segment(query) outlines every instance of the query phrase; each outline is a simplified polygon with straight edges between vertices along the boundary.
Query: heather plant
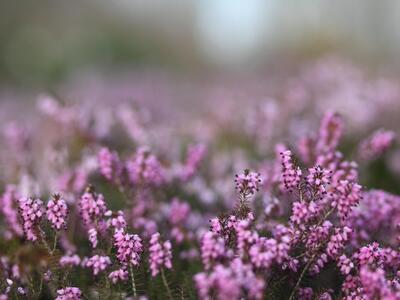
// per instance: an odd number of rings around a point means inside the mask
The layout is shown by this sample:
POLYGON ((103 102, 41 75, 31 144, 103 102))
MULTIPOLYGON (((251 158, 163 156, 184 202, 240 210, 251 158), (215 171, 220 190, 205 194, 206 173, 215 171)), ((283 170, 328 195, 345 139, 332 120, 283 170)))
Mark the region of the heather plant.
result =
MULTIPOLYGON (((350 69, 333 68, 331 75, 323 66, 317 65, 302 74, 301 83, 292 84, 281 107, 267 107, 255 113, 251 107, 235 118, 253 116, 251 122, 265 119, 266 123, 248 124, 234 133, 237 127, 225 116, 219 116, 200 130, 191 122, 175 130, 146 123, 146 113, 127 104, 102 107, 108 113, 99 118, 95 111, 78 105, 62 104, 50 96, 41 96, 38 105, 42 122, 34 125, 49 131, 45 140, 38 143, 34 128, 15 122, 6 128, 0 157, 4 171, 0 178, 2 193, 0 200, 0 299, 240 299, 400 299, 400 196, 396 195, 396 185, 385 191, 377 178, 382 176, 386 184, 394 179, 387 161, 396 146, 394 130, 378 129, 362 139, 349 124, 353 121, 334 111, 324 109, 318 126, 310 114, 305 114, 302 126, 289 118, 278 118, 284 109, 295 121, 299 118, 290 102, 303 97, 308 89, 318 95, 329 94, 333 97, 368 84, 350 69), (358 84, 349 87, 339 75, 358 84), (267 123, 277 131, 264 130, 267 123), (322 91, 310 85, 314 81, 322 91), (330 84, 337 86, 336 92, 331 90, 330 84)), ((380 96, 389 102, 393 94, 380 95, 380 87, 362 92, 380 96)))

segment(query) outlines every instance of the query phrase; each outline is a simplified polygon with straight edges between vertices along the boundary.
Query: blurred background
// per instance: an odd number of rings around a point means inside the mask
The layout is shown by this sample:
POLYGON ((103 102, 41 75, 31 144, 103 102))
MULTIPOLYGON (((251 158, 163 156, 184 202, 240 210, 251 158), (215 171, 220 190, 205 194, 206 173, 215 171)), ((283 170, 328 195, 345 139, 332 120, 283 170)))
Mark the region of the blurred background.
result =
POLYGON ((149 1, 119 0, 115 1, 91 0, 70 1, 52 0, 2 0, 0 4, 0 83, 2 87, 34 88, 38 90, 54 88, 58 84, 82 74, 98 73, 107 74, 119 72, 155 69, 179 76, 204 76, 208 74, 229 74, 266 71, 276 65, 288 65, 321 56, 327 53, 335 53, 372 68, 383 65, 398 66, 400 58, 397 54, 400 50, 400 1, 359 1, 325 1, 233 0, 171 1, 157 0, 149 1))

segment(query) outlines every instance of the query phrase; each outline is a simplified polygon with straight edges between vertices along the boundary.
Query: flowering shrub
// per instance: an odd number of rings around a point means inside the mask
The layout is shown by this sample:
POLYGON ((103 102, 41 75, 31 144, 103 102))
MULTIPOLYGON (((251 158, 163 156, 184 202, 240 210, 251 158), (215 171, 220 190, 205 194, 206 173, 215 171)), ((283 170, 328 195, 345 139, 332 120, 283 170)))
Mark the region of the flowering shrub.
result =
MULTIPOLYGON (((201 131, 189 121, 186 127, 173 130, 145 124, 146 114, 125 104, 84 110, 80 107, 61 103, 48 95, 39 99, 40 123, 30 128, 15 122, 5 127, 0 157, 4 171, 0 178, 2 193, 0 200, 0 299, 264 299, 400 299, 400 196, 384 190, 377 178, 382 175, 389 182, 394 175, 387 165, 395 146, 395 131, 380 129, 363 139, 350 128, 346 134, 347 118, 330 110, 323 113, 318 127, 308 114, 302 126, 283 115, 287 126, 272 111, 242 111, 256 121, 263 112, 276 131, 267 137, 270 145, 263 144, 265 131, 247 124, 244 129, 233 134, 235 127, 224 126, 224 117, 215 116, 220 126, 204 125, 201 131), (35 127, 48 129, 47 141, 39 143, 35 127), (95 114, 102 109, 107 112, 100 118, 95 114)), ((333 81, 342 94, 347 87, 341 80, 320 67, 302 75, 303 89, 318 75, 316 82, 325 91, 333 81)), ((303 98, 302 89, 298 87, 287 98, 303 98)), ((346 78, 359 83, 363 81, 351 72, 346 78)), ((290 118, 299 118, 286 103, 290 118)))

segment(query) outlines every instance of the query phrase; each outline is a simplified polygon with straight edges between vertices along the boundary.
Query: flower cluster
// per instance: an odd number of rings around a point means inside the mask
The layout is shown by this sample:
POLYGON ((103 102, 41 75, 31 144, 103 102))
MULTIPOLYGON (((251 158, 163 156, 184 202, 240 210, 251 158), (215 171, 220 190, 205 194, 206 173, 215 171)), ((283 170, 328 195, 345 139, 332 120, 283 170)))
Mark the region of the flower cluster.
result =
POLYGON ((35 241, 38 239, 39 231, 38 226, 42 218, 44 213, 43 203, 40 199, 26 198, 20 198, 19 201, 19 210, 22 220, 23 224, 23 228, 27 239, 31 241, 35 241))
POLYGON ((171 250, 172 246, 168 240, 162 243, 160 240, 160 234, 157 232, 151 236, 149 250, 150 253, 149 258, 151 273, 153 277, 157 276, 157 275, 164 267, 168 269, 172 269, 172 254, 171 250))
POLYGON ((122 163, 121 163, 117 153, 116 152, 112 152, 107 148, 103 147, 98 153, 98 161, 100 172, 106 179, 110 181, 114 180, 118 180, 121 175, 122 171, 122 163))
POLYGON ((359 147, 359 152, 362 159, 369 160, 379 157, 382 154, 394 143, 395 138, 395 134, 393 131, 389 131, 381 129, 375 132, 371 136, 366 139, 362 141, 359 147))
POLYGON ((302 174, 302 172, 300 168, 295 166, 293 162, 292 152, 289 150, 287 150, 280 153, 281 157, 282 171, 283 182, 284 186, 288 191, 292 191, 297 188, 300 182, 302 174))
POLYGON ((132 158, 126 163, 126 167, 128 172, 131 183, 135 185, 144 184, 153 185, 158 186, 164 182, 165 180, 164 170, 161 164, 154 154, 150 153, 149 149, 144 147, 140 147, 136 152, 132 158))
POLYGON ((54 229, 59 230, 63 228, 65 229, 66 227, 66 220, 68 212, 67 204, 66 203, 60 194, 54 194, 47 204, 47 208, 46 212, 47 218, 51 224, 54 229))
POLYGON ((260 175, 259 173, 251 172, 250 170, 246 169, 242 174, 236 175, 235 181, 236 185, 236 188, 239 193, 245 197, 250 196, 248 195, 253 195, 258 191, 261 184, 262 184, 262 180, 260 175))
POLYGON ((197 144, 199 145, 190 145, 187 151, 186 156, 185 162, 180 171, 180 178, 184 181, 186 181, 190 179, 197 171, 200 165, 206 154, 206 149, 205 145, 201 144, 197 144))
POLYGON ((91 268, 93 272, 93 275, 97 275, 101 272, 107 269, 111 264, 111 259, 107 256, 94 255, 93 257, 83 259, 82 264, 82 266, 89 268, 91 268))
POLYGON ((82 293, 80 289, 76 287, 67 287, 56 291, 58 292, 57 293, 57 298, 56 296, 55 300, 81 300, 82 298, 82 293))
POLYGON ((18 208, 17 210, 18 195, 16 187, 12 185, 7 185, 4 193, 0 199, 0 211, 2 214, 7 225, 7 228, 4 236, 8 239, 15 235, 19 237, 23 235, 23 230, 18 220, 18 208))
POLYGON ((104 216, 107 211, 106 203, 102 194, 96 195, 90 186, 85 193, 81 197, 79 203, 79 207, 81 216, 84 223, 89 227, 93 226, 104 216))
POLYGON ((195 276, 195 280, 201 299, 212 299, 212 291, 216 291, 216 297, 221 300, 236 299, 240 299, 243 291, 245 291, 248 299, 262 299, 265 282, 254 274, 250 265, 245 264, 239 259, 234 259, 229 267, 225 267, 222 265, 217 265, 210 274, 200 273, 195 276))
POLYGON ((133 234, 125 233, 123 229, 116 229, 114 236, 114 245, 117 250, 117 257, 121 264, 126 265, 130 264, 134 266, 138 266, 140 259, 140 255, 143 249, 142 241, 138 235, 133 234))
MULTIPOLYGON (((157 91, 159 86, 135 87, 135 81, 118 89, 118 99, 129 95, 139 100, 137 107, 125 102, 83 104, 60 101, 52 97, 41 98, 39 106, 42 116, 31 124, 47 130, 45 135, 37 135, 43 130, 29 130, 25 124, 14 123, 0 131, 1 194, 0 201, 0 299, 40 299, 49 297, 60 300, 105 297, 111 299, 164 299, 187 298, 234 300, 247 299, 345 299, 400 299, 400 197, 398 193, 399 152, 392 131, 378 131, 357 145, 357 141, 372 127, 390 126, 391 118, 384 118, 383 110, 396 110, 400 84, 388 85, 387 81, 372 82, 358 72, 331 62, 324 67, 317 64, 310 70, 301 70, 301 76, 284 82, 284 88, 272 94, 280 97, 255 104, 226 106, 221 102, 221 108, 200 124, 196 118, 180 123, 185 116, 177 114, 173 122, 165 122, 166 113, 154 113, 140 100, 157 91), (313 116, 326 106, 327 101, 342 112, 327 112, 319 123, 313 116), (349 116, 349 95, 361 100, 349 116), (351 124, 344 136, 344 122, 351 124), (50 200, 46 203, 27 194, 50 200), (381 156, 391 146, 393 151, 381 156), (389 109, 381 103, 391 103, 389 109)), ((167 100, 156 107, 164 112, 176 112, 167 100)), ((255 98, 262 98, 266 94, 254 92, 255 98)))
POLYGON ((108 277, 109 277, 111 281, 115 284, 118 282, 123 281, 121 282, 127 281, 128 277, 128 271, 127 271, 124 269, 118 269, 118 270, 111 272, 108 277))
POLYGON ((80 257, 76 254, 72 255, 66 255, 61 257, 59 261, 60 266, 64 267, 71 266, 80 266, 78 265, 82 262, 81 261, 80 257))

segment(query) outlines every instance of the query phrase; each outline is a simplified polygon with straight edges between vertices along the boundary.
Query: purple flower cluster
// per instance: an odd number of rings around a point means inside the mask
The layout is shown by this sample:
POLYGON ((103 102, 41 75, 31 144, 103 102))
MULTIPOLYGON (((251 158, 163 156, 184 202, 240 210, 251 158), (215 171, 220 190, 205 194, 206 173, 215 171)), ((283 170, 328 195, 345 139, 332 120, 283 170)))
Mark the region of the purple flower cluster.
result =
POLYGON ((13 297, 37 299, 50 295, 59 300, 104 297, 111 299, 187 298, 234 300, 247 299, 358 299, 400 299, 400 196, 395 194, 397 190, 396 164, 400 151, 396 150, 372 162, 390 147, 395 148, 393 132, 378 131, 354 147, 359 136, 378 124, 368 121, 372 115, 382 115, 377 101, 371 110, 363 101, 379 98, 380 103, 396 104, 400 91, 399 85, 389 85, 385 82, 371 82, 358 73, 331 62, 325 67, 316 65, 313 70, 303 70, 300 80, 293 78, 285 83, 285 88, 273 94, 278 97, 248 108, 233 103, 207 116, 207 122, 184 122, 178 129, 160 118, 152 119, 153 111, 147 111, 140 99, 158 88, 142 89, 131 95, 130 87, 120 87, 121 96, 134 95, 139 100, 137 108, 118 101, 112 104, 60 103, 54 98, 43 98, 39 108, 46 118, 37 118, 38 126, 44 121, 52 123, 46 135, 38 136, 35 130, 25 130, 25 125, 16 124, 5 130, 0 159, 4 170, 0 179, 3 194, 0 200, 0 245, 7 247, 0 254, 0 298, 9 299, 13 297), (328 111, 319 123, 311 117, 326 106, 325 94, 331 101, 329 106, 343 107, 341 115, 328 111), (357 114, 349 114, 347 109, 352 103, 340 102, 350 96, 361 100, 356 106, 357 114), (21 198, 21 195, 36 195, 45 200, 53 190, 61 190, 63 196, 56 194, 45 205, 37 198, 21 198), (339 148, 344 127, 344 119, 351 124, 339 148), (368 186, 385 188, 389 191, 369 190, 368 186), (33 243, 26 244, 21 238, 25 235, 33 243), (232 180, 235 170, 243 170, 232 180), (349 155, 358 161, 347 160, 349 155), (258 173, 245 167, 252 166, 258 173), (313 97, 322 99, 314 103, 313 97))
POLYGON ((218 236, 215 232, 209 231, 202 237, 201 246, 201 255, 202 261, 206 270, 210 269, 213 264, 221 260, 229 255, 229 253, 225 246, 224 238, 218 236))
POLYGON ((315 187, 318 193, 325 194, 327 193, 327 186, 330 184, 332 171, 325 169, 318 165, 318 166, 308 169, 309 173, 306 178, 306 180, 309 185, 310 186, 315 187))
POLYGON ((265 287, 265 282, 254 273, 250 265, 243 263, 241 259, 237 258, 231 262, 230 267, 225 267, 221 264, 214 267, 211 273, 200 273, 195 275, 195 281, 201 299, 213 299, 213 295, 212 291, 215 291, 217 299, 225 300, 234 299, 240 299, 244 291, 247 299, 263 299, 263 291, 265 287))
POLYGON ((376 158, 383 154, 394 142, 395 138, 395 132, 381 129, 372 134, 371 136, 362 141, 359 147, 359 151, 361 158, 367 160, 371 160, 376 158))
POLYGON ((153 185, 158 186, 162 184, 165 180, 165 172, 161 164, 154 154, 150 153, 149 149, 145 147, 140 147, 129 161, 125 164, 129 175, 129 178, 132 184, 137 185, 143 184, 146 185, 153 185))
POLYGON ((82 293, 80 289, 76 287, 67 287, 56 291, 58 292, 57 293, 57 298, 56 296, 55 300, 81 300, 82 298, 82 293))
POLYGON ((115 271, 113 271, 111 272, 108 277, 115 285, 118 282, 123 282, 127 281, 129 276, 128 271, 127 271, 124 269, 119 269, 115 271))
POLYGON ((205 145, 201 144, 196 144, 198 145, 190 145, 187 151, 185 161, 180 171, 180 177, 184 182, 188 180, 196 174, 200 165, 206 154, 206 149, 205 145))
POLYGON ((117 258, 120 262, 122 264, 126 266, 129 265, 138 266, 140 259, 140 255, 143 250, 142 241, 138 235, 134 234, 125 233, 123 229, 116 229, 114 236, 114 245, 117 250, 117 258))
POLYGON ((107 256, 93 255, 95 256, 93 256, 89 258, 84 258, 82 261, 82 266, 84 267, 91 268, 93 272, 93 275, 97 275, 101 272, 107 269, 112 263, 111 264, 111 259, 107 256))
POLYGON ((236 176, 235 181, 236 184, 236 188, 239 193, 245 197, 252 195, 254 195, 259 189, 262 183, 261 175, 259 173, 251 172, 251 171, 247 169, 242 173, 236 176))
POLYGON ((103 195, 101 194, 96 195, 89 187, 86 192, 81 196, 79 203, 79 208, 82 219, 86 226, 90 228, 95 226, 95 224, 99 222, 107 212, 107 207, 103 195))
POLYGON ((292 152, 289 150, 287 150, 280 153, 281 157, 282 171, 282 175, 284 187, 290 192, 297 188, 300 182, 302 176, 302 172, 300 168, 295 166, 293 162, 292 152))
POLYGON ((67 205, 65 201, 60 194, 54 194, 47 204, 47 208, 46 212, 47 218, 51 224, 52 227, 57 230, 66 229, 66 223, 67 223, 66 219, 68 214, 68 210, 67 205))
POLYGON ((7 185, 4 193, 0 199, 0 211, 2 214, 7 225, 6 231, 4 234, 7 239, 13 238, 11 237, 15 235, 20 238, 23 234, 23 230, 18 220, 18 201, 19 197, 15 186, 11 185, 7 185))
POLYGON ((158 275, 162 268, 172 269, 172 251, 171 253, 172 246, 169 240, 162 243, 160 240, 160 234, 157 232, 151 236, 149 250, 150 254, 149 255, 149 260, 151 273, 153 277, 158 275))
POLYGON ((59 262, 60 266, 64 267, 71 266, 80 266, 78 265, 82 262, 81 261, 80 257, 76 254, 72 255, 65 255, 60 258, 59 262))
POLYGON ((23 224, 23 228, 26 238, 31 241, 37 241, 39 234, 39 230, 38 226, 42 218, 44 213, 43 203, 40 199, 26 198, 20 198, 19 201, 19 210, 20 214, 23 224))
POLYGON ((107 148, 103 147, 98 153, 97 160, 98 158, 99 169, 101 174, 109 181, 118 180, 121 175, 122 171, 122 164, 117 153, 116 152, 112 152, 107 148))

